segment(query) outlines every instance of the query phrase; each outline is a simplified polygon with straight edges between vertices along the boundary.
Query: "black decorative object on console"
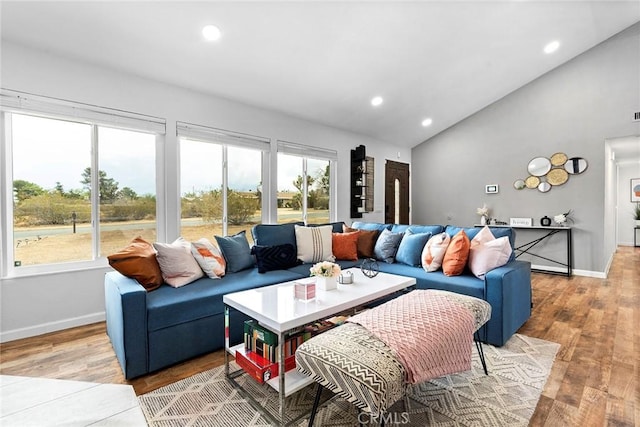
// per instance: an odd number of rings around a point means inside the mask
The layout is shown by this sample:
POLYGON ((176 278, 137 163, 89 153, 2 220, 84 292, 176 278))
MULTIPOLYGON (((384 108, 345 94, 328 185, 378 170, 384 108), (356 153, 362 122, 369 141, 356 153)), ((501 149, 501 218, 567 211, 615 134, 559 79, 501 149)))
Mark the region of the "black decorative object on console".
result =
POLYGON ((550 226, 551 224, 551 218, 544 216, 544 217, 540 219, 540 222, 541 226, 550 226))

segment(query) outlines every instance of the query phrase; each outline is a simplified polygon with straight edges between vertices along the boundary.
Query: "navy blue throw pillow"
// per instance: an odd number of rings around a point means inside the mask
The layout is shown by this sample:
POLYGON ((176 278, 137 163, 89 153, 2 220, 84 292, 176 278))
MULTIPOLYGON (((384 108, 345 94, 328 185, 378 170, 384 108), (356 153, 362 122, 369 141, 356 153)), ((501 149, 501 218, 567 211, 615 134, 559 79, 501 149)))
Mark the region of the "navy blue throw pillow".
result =
POLYGON ((251 252, 256 258, 256 262, 259 273, 265 273, 268 271, 286 269, 300 264, 300 262, 297 258, 297 249, 291 244, 280 244, 282 245, 266 246, 261 246, 257 245, 253 246, 251 252))

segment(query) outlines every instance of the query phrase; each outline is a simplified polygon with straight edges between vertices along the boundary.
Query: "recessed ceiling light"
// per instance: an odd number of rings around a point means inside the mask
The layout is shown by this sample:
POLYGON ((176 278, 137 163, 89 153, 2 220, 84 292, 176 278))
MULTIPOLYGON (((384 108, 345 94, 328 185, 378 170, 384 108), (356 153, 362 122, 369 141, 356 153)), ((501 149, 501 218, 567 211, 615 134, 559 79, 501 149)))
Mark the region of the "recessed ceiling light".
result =
POLYGON ((205 39, 209 41, 214 41, 218 40, 221 36, 221 32, 219 28, 213 25, 207 25, 202 29, 202 33, 205 39))
POLYGON ((554 52, 559 48, 560 44, 558 41, 553 41, 549 43, 544 47, 544 52, 547 54, 553 53, 554 52))
POLYGON ((375 96, 377 97, 372 98, 371 103, 372 106, 378 106, 382 104, 383 102, 383 98, 379 96, 375 96))
POLYGON ((431 118, 427 118, 422 121, 422 125, 423 127, 427 127, 431 125, 433 121, 432 120, 431 118))

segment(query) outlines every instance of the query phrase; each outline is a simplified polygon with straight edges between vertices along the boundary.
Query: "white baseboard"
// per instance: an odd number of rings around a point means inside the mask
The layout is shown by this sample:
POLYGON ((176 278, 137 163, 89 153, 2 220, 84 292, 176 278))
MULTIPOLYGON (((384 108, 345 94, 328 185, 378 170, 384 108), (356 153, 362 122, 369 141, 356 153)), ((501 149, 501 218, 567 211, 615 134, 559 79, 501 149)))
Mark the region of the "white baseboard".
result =
POLYGON ((0 343, 26 338, 32 337, 48 333, 90 324, 103 321, 106 319, 104 311, 83 316, 56 321, 33 326, 6 331, 0 333, 0 343))
MULTIPOLYGON (((580 276, 598 278, 605 279, 608 273, 604 272, 591 271, 587 270, 573 269, 572 272, 573 275, 580 276)), ((543 265, 536 265, 532 264, 531 267, 532 269, 545 270, 556 273, 566 274, 567 268, 565 267, 559 267, 543 265)))

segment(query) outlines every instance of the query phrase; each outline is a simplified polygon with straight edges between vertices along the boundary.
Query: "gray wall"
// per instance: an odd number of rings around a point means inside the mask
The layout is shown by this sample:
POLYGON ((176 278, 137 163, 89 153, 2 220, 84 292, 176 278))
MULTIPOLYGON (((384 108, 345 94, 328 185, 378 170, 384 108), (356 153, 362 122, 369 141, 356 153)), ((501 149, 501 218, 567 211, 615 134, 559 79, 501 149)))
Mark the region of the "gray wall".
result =
MULTIPOLYGON (((628 29, 550 72, 434 137, 415 147, 412 152, 413 221, 417 223, 446 223, 470 225, 479 221, 475 209, 485 203, 491 208, 492 216, 507 221, 512 217, 533 217, 536 225, 543 215, 551 216, 572 209, 574 221, 574 265, 580 274, 603 275, 611 253, 605 253, 604 233, 605 173, 605 138, 640 134, 640 124, 631 122, 632 112, 640 110, 640 23, 628 29), (584 174, 571 177, 567 183, 544 194, 528 189, 518 191, 513 188, 514 180, 527 177, 527 162, 537 156, 551 156, 555 151, 586 158, 590 165, 584 174), (485 195, 484 184, 499 184, 500 192, 494 195, 485 195)), ((543 247, 544 253, 561 257, 564 250, 561 238, 543 247)), ((547 263, 536 259, 532 263, 542 265, 547 263)))
MULTIPOLYGON (((367 220, 383 222, 384 159, 399 159, 410 164, 410 149, 282 114, 122 73, 13 44, 2 40, 1 87, 47 96, 65 99, 165 118, 167 122, 167 131, 161 155, 165 160, 166 181, 160 191, 166 198, 166 208, 159 219, 158 236, 173 241, 179 234, 178 146, 175 134, 175 121, 182 121, 272 138, 272 152, 277 139, 338 150, 337 183, 350 183, 350 150, 363 143, 367 148, 367 154, 376 158, 375 212, 367 214, 367 220)), ((98 321, 104 319, 103 274, 110 270, 105 259, 101 259, 99 268, 50 274, 0 278, 0 342, 11 340, 98 321)), ((349 222, 349 185, 338 185, 336 218, 349 222)), ((271 192, 276 191, 276 174, 273 170, 271 192)), ((276 156, 272 154, 271 159, 274 166, 276 156)))

